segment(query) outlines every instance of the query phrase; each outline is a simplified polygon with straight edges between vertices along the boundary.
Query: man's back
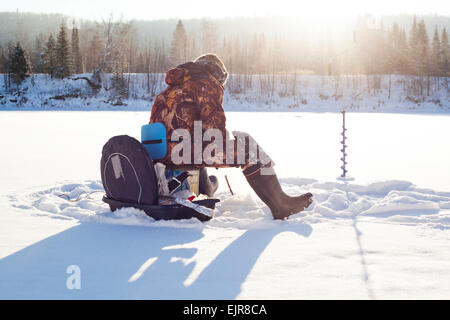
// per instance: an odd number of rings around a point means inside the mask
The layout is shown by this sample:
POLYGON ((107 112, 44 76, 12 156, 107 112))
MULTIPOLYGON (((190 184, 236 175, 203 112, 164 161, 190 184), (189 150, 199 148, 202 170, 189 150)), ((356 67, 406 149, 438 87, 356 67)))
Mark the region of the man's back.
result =
POLYGON ((177 129, 185 129, 194 137, 194 121, 202 121, 202 133, 209 129, 219 129, 225 138, 226 117, 222 106, 223 96, 223 87, 220 82, 203 67, 191 62, 189 62, 167 71, 165 80, 168 85, 166 89, 157 96, 153 105, 150 119, 150 123, 160 122, 164 124, 166 128, 168 141, 166 157, 160 161, 166 164, 172 164, 171 157, 171 151, 178 142, 170 142, 171 134, 177 129))

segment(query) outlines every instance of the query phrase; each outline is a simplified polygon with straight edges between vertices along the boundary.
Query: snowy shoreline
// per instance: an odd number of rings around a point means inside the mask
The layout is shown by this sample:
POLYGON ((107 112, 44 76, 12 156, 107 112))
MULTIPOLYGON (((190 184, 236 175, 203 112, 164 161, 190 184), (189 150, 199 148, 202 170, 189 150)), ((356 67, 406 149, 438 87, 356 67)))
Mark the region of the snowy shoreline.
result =
MULTIPOLYGON (((225 111, 242 112, 295 112, 336 113, 342 110, 344 99, 346 111, 362 113, 387 113, 450 114, 450 94, 447 78, 432 79, 429 95, 419 96, 417 92, 418 80, 421 86, 426 86, 425 79, 419 80, 412 76, 387 75, 371 76, 344 76, 340 77, 311 75, 285 76, 276 74, 274 88, 270 94, 267 75, 253 75, 251 85, 244 86, 241 75, 233 75, 226 87, 223 104, 225 111)), ((105 76, 104 88, 93 94, 85 81, 68 79, 51 79, 49 75, 37 74, 27 79, 20 87, 19 93, 5 90, 4 77, 0 75, 0 111, 146 111, 150 111, 156 94, 165 89, 164 75, 158 73, 150 84, 146 74, 130 74, 125 76, 129 84, 129 98, 117 98, 109 89, 110 74, 105 76)))

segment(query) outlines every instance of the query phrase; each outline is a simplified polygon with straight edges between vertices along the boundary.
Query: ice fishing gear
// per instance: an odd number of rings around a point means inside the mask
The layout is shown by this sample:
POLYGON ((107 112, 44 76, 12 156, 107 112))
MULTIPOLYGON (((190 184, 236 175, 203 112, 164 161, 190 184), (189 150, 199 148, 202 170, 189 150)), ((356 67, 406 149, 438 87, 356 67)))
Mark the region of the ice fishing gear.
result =
POLYGON ((229 190, 232 196, 234 195, 234 194, 231 188, 227 175, 225 175, 225 179, 229 190))
POLYGON ((342 140, 340 143, 342 144, 342 148, 340 151, 342 152, 342 156, 340 159, 342 162, 342 166, 340 167, 342 170, 342 174, 336 179, 343 181, 352 181, 355 179, 352 177, 347 176, 347 172, 348 172, 346 165, 348 164, 346 159, 347 155, 346 150, 347 147, 346 142, 347 137, 346 134, 347 129, 346 126, 345 118, 346 112, 344 108, 341 112, 342 114, 342 131, 341 136, 342 134, 342 140))
POLYGON ((181 186, 184 181, 188 178, 189 174, 187 171, 183 171, 183 172, 176 176, 177 177, 172 177, 168 182, 169 193, 173 193, 181 186))
POLYGON ((345 126, 345 113, 346 113, 345 109, 341 111, 343 118, 342 131, 341 136, 342 134, 342 140, 341 142, 342 146, 341 153, 342 151, 342 156, 340 160, 342 161, 343 165, 341 166, 342 172, 341 178, 346 178, 347 169, 346 168, 346 164, 347 164, 346 160, 347 152, 346 154, 346 149, 347 145, 345 144, 346 142, 346 134, 345 134, 347 130, 345 126))
POLYGON ((149 216, 156 220, 178 220, 196 218, 202 222, 209 221, 213 216, 215 204, 221 200, 218 199, 205 199, 191 202, 187 200, 180 204, 178 203, 166 205, 150 205, 144 204, 138 205, 135 203, 129 203, 120 201, 104 196, 102 200, 110 206, 111 211, 130 207, 142 210, 149 216), (207 215, 204 211, 199 213, 199 210, 204 210, 205 207, 211 209, 211 215, 207 215), (194 207, 187 207, 186 203, 190 202, 194 207))
MULTIPOLYGON (((218 199, 208 199, 196 201, 192 201, 192 205, 187 206, 186 203, 175 197, 169 197, 173 202, 169 204, 161 204, 159 199, 163 197, 167 199, 167 195, 160 196, 159 187, 159 180, 155 170, 153 161, 145 146, 135 139, 125 135, 112 137, 104 146, 102 151, 101 166, 101 178, 106 194, 103 199, 110 207, 112 211, 122 208, 131 207, 143 210, 146 214, 155 219, 189 219, 194 217, 202 221, 206 221, 212 218, 211 210, 204 210, 200 207, 205 207, 211 209, 215 209, 215 203, 219 201, 218 199)), ((172 186, 176 187, 174 183, 172 186)))
POLYGON ((147 151, 153 160, 156 160, 164 158, 167 152, 166 129, 163 123, 152 123, 151 124, 143 125, 141 128, 141 141, 147 151))

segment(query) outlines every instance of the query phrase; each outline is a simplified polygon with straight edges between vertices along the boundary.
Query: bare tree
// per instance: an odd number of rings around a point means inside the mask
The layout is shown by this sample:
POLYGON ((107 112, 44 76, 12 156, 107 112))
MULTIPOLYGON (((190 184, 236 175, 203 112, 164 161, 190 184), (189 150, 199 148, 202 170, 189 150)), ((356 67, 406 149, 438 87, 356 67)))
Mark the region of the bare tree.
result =
POLYGON ((131 27, 131 23, 122 21, 122 20, 115 21, 113 16, 110 15, 109 19, 102 22, 101 27, 103 30, 103 45, 104 43, 103 51, 98 64, 94 69, 91 77, 77 77, 72 80, 80 80, 78 79, 86 80, 93 90, 97 91, 101 89, 104 82, 103 80, 105 72, 111 72, 121 77, 123 76, 124 70, 127 64, 124 57, 128 43, 127 40, 130 34, 131 27))

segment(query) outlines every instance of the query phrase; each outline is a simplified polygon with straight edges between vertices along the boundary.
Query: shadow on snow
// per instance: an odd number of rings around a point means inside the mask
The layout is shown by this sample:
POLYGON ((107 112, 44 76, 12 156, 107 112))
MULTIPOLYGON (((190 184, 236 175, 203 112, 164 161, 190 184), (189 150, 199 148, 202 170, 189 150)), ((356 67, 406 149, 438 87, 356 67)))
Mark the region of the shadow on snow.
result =
POLYGON ((249 274, 261 254, 275 236, 283 232, 290 231, 308 238, 313 229, 307 224, 288 225, 267 229, 255 229, 247 230, 229 245, 205 268, 191 285, 187 286, 183 284, 193 270, 195 262, 185 264, 177 258, 190 258, 196 254, 197 248, 186 248, 172 249, 167 246, 184 245, 197 241, 203 237, 202 230, 196 229, 164 228, 153 228, 111 225, 92 223, 82 223, 36 243, 0 260, 0 299, 38 298, 43 299, 87 299, 91 298, 106 299, 235 299, 241 291, 241 286, 249 274), (78 265, 81 270, 81 290, 67 290, 66 281, 69 276, 66 272, 68 265, 78 265), (138 274, 136 281, 128 281, 138 274))

